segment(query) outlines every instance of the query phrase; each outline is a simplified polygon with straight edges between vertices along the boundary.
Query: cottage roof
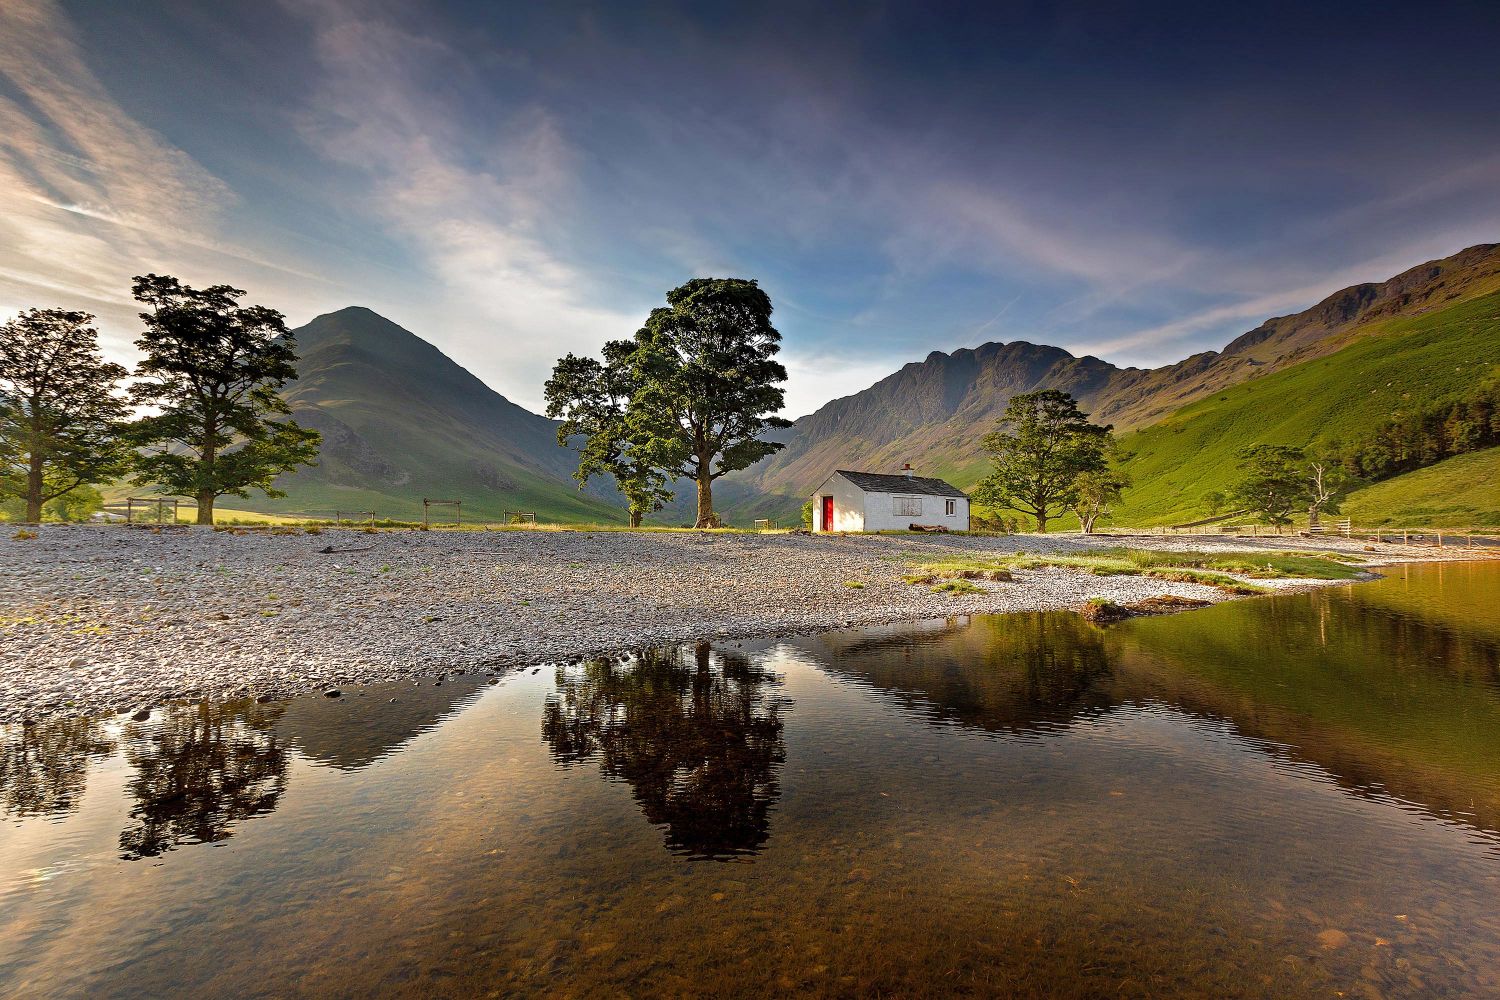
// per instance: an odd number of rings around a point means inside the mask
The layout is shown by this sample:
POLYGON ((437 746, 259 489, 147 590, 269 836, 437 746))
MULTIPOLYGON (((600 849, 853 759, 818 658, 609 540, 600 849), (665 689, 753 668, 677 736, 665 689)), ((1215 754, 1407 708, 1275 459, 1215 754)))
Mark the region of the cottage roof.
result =
POLYGON ((837 474, 843 476, 864 491, 913 495, 929 495, 960 498, 967 498, 967 494, 942 480, 933 478, 915 477, 908 478, 903 474, 890 475, 841 470, 837 470, 837 474))

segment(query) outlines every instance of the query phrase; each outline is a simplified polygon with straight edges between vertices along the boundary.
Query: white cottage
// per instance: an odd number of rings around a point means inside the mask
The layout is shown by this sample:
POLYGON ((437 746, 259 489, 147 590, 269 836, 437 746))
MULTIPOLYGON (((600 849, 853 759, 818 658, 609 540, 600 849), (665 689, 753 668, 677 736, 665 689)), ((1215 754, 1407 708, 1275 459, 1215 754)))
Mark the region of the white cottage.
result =
POLYGON ((951 530, 970 530, 969 499, 964 492, 939 479, 915 477, 909 465, 898 475, 892 475, 839 470, 830 474, 813 495, 813 531, 855 531, 907 530, 914 524, 946 527, 951 530))

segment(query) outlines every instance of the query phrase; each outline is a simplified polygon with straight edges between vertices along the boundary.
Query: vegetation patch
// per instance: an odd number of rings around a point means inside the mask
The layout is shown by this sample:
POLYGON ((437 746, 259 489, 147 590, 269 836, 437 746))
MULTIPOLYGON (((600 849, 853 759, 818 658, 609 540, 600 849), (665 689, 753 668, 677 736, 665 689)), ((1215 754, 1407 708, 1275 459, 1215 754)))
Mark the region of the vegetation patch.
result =
POLYGON ((1091 598, 1078 610, 1085 619, 1097 624, 1106 624, 1132 617, 1165 614, 1208 606, 1213 602, 1171 595, 1161 595, 1140 600, 1123 605, 1102 597, 1091 598))
POLYGON ((1295 578, 1340 580, 1358 578, 1360 570, 1347 564, 1348 558, 1302 552, 1273 553, 1251 552, 1172 552, 1119 548, 1086 555, 1035 555, 1022 553, 990 559, 948 559, 917 564, 903 579, 909 585, 930 585, 940 581, 985 580, 1012 581, 1014 571, 1061 567, 1098 576, 1144 576, 1169 582, 1191 583, 1216 587, 1233 595, 1263 594, 1266 589, 1236 578, 1268 579, 1295 578))
POLYGON ((984 588, 978 586, 966 579, 948 579, 930 588, 933 593, 944 593, 956 596, 968 594, 981 594, 986 592, 984 588))
POLYGON ((1131 611, 1126 607, 1108 599, 1100 597, 1094 597, 1087 600, 1078 612, 1088 621, 1098 624, 1104 624, 1122 620, 1131 616, 1131 611))

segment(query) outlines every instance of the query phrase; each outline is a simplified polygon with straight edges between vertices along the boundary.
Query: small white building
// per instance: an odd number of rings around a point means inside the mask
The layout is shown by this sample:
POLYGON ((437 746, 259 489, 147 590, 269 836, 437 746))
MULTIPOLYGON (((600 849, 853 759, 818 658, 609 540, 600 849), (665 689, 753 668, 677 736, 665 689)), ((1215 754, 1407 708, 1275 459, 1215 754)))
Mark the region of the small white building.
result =
POLYGON ((813 495, 813 531, 818 532, 832 531, 869 532, 887 530, 907 530, 914 524, 967 531, 971 525, 969 499, 964 492, 939 479, 915 477, 909 465, 896 475, 839 470, 829 475, 813 495))

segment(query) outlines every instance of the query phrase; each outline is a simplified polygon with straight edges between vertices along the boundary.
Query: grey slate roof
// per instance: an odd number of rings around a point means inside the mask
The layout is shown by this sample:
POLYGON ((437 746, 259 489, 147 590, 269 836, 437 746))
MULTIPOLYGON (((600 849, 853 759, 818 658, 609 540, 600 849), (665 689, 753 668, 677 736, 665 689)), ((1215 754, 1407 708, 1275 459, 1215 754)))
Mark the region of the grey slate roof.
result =
POLYGON ((837 470, 836 474, 843 476, 861 489, 870 492, 894 493, 909 495, 929 495, 967 499, 967 494, 942 480, 933 478, 913 477, 909 479, 903 474, 893 475, 837 470))

